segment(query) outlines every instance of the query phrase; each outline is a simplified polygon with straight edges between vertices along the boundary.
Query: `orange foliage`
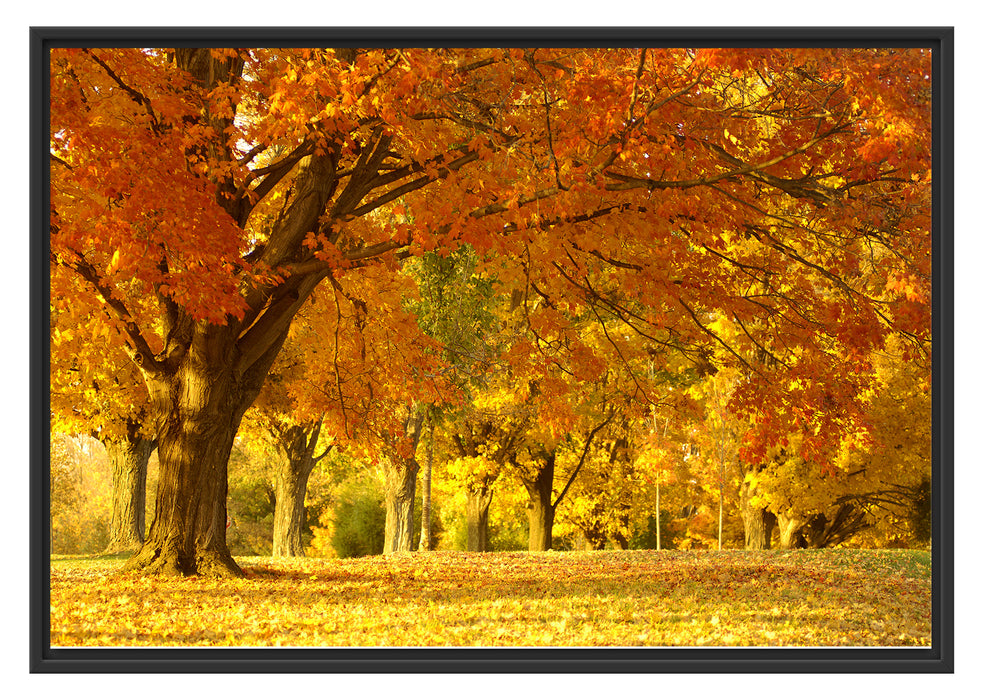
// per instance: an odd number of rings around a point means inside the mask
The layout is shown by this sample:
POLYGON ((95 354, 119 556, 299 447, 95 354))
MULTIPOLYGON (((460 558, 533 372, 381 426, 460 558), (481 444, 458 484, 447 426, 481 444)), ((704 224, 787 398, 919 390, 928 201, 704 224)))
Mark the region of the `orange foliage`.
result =
MULTIPOLYGON (((705 371, 709 362, 744 374, 731 405, 737 415, 759 415, 743 446, 750 456, 808 423, 810 459, 832 453, 859 414, 864 360, 892 328, 909 340, 909 351, 929 355, 931 76, 929 52, 917 49, 703 50, 667 49, 213 50, 208 84, 167 50, 57 49, 51 54, 51 261, 85 287, 84 304, 108 312, 94 333, 97 348, 117 341, 146 372, 170 372, 169 358, 183 358, 174 338, 229 327, 228 355, 252 357, 247 343, 264 340, 266 303, 289 322, 299 307, 270 301, 316 293, 293 332, 309 386, 296 408, 312 415, 326 411, 340 433, 386 433, 373 419, 409 401, 456 400, 442 379, 438 353, 400 303, 415 287, 399 270, 402 257, 471 244, 502 290, 519 290, 528 342, 511 346, 509 361, 556 403, 540 412, 569 423, 565 384, 599 381, 613 366, 631 367, 646 358, 661 372, 681 361, 705 371)), ((644 384, 635 378, 635 398, 647 403, 644 384)))

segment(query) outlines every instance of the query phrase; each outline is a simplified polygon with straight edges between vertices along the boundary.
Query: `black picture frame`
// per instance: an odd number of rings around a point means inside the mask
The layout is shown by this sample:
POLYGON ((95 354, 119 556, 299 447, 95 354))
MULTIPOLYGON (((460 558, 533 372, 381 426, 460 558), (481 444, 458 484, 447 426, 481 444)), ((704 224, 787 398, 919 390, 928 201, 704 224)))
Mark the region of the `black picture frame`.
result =
POLYGON ((952 27, 565 27, 333 27, 329 28, 135 27, 34 27, 30 29, 30 372, 30 669, 32 673, 754 673, 952 673, 954 636, 953 337, 953 116, 954 60, 952 27), (48 247, 48 53, 51 48, 93 46, 234 45, 442 46, 656 46, 731 47, 782 46, 921 47, 933 50, 933 339, 932 646, 928 648, 721 648, 568 649, 546 648, 418 649, 266 649, 250 648, 54 649, 50 647, 48 492, 49 446, 49 330, 46 311, 49 298, 48 247))

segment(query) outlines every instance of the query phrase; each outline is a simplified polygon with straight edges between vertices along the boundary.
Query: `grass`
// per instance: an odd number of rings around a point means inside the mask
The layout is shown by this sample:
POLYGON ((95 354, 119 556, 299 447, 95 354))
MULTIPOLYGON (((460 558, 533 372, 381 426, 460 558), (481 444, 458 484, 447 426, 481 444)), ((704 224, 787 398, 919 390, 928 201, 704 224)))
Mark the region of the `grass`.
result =
POLYGON ((702 646, 927 646, 931 644, 931 574, 929 553, 903 550, 797 550, 786 552, 713 552, 639 551, 508 553, 431 552, 346 560, 245 558, 239 560, 250 576, 245 580, 173 579, 117 573, 125 556, 51 557, 51 646, 60 646, 702 646))

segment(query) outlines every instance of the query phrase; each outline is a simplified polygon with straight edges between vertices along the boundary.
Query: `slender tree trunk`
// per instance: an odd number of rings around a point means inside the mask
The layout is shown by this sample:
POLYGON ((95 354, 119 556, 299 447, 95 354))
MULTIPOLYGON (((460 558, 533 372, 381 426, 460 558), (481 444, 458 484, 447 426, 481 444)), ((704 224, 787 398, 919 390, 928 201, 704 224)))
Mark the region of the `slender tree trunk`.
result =
POLYGON ((552 500, 552 489, 554 477, 556 450, 547 456, 544 467, 532 478, 522 477, 522 481, 529 495, 528 510, 529 534, 529 551, 546 551, 552 548, 552 531, 555 509, 552 500))
POLYGON ((421 478, 422 495, 421 510, 421 529, 419 547, 419 551, 428 551, 433 549, 433 545, 431 529, 432 470, 433 460, 433 418, 430 416, 426 457, 421 478))
POLYGON ((722 550, 722 535, 723 513, 723 487, 721 484, 719 495, 718 522, 718 551, 722 550))
POLYGON ((473 488, 469 488, 466 493, 467 551, 476 552, 486 552, 490 550, 488 531, 488 515, 493 493, 490 487, 484 485, 473 488))
POLYGON ((139 435, 136 425, 130 425, 125 435, 100 438, 109 456, 113 471, 112 494, 112 507, 109 542, 105 551, 110 553, 140 549, 145 535, 146 485, 148 463, 156 442, 139 435))
POLYGON ((655 510, 656 522, 656 537, 657 551, 661 551, 661 516, 660 493, 660 485, 658 481, 656 483, 656 506, 655 510))
POLYGON ((408 412, 404 423, 405 435, 410 445, 410 457, 401 457, 394 453, 384 460, 386 515, 384 554, 413 551, 414 505, 417 475, 421 467, 414 456, 421 436, 425 415, 421 406, 417 407, 407 407, 408 412))
POLYGON ((753 500, 756 494, 756 489, 752 482, 746 478, 741 484, 739 494, 739 505, 744 527, 745 550, 763 550, 769 548, 768 535, 765 519, 765 509, 754 505, 753 500))
POLYGON ((411 458, 400 464, 386 461, 385 471, 386 520, 384 554, 412 551, 413 519, 416 482, 419 465, 415 459, 411 458))
POLYGON ((281 451, 284 457, 275 475, 275 500, 272 556, 277 557, 304 557, 302 535, 306 522, 304 505, 309 477, 316 463, 314 454, 322 423, 318 421, 311 425, 292 425, 281 434, 281 451))

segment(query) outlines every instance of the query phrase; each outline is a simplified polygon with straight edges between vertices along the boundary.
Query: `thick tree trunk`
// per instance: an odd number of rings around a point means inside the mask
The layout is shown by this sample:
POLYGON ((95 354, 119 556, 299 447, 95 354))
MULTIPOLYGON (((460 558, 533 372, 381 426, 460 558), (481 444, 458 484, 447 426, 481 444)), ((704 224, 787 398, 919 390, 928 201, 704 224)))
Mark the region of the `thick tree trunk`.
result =
POLYGON ((198 575, 220 577, 245 576, 229 552, 226 541, 228 476, 228 461, 235 436, 245 411, 256 399, 266 375, 286 336, 286 330, 240 375, 225 355, 235 328, 212 327, 194 338, 196 345, 184 355, 182 364, 170 373, 159 373, 147 381, 155 413, 160 471, 153 520, 143 546, 127 563, 124 568, 168 575, 198 575))
POLYGON ((476 552, 485 552, 490 551, 488 532, 488 515, 493 493, 489 486, 479 486, 467 489, 466 501, 467 551, 476 552))
POLYGON ((599 551, 604 549, 607 539, 601 527, 582 528, 586 548, 591 551, 599 551))
POLYGON ((784 550, 800 547, 800 532, 805 523, 803 519, 797 518, 786 513, 778 513, 777 520, 779 531, 779 538, 780 548, 784 550))
POLYGON ((189 426, 183 421, 168 426, 160 436, 158 449, 160 471, 154 519, 143 547, 127 564, 126 569, 144 569, 151 573, 174 575, 242 576, 243 572, 233 560, 226 545, 227 464, 238 423, 207 426, 189 426))
POLYGON ((109 456, 113 471, 112 494, 112 506, 109 541, 105 552, 112 553, 139 549, 145 538, 146 483, 148 463, 156 443, 139 435, 135 426, 130 426, 125 435, 100 438, 109 456))
POLYGON ((396 552, 407 552, 412 550, 413 520, 416 481, 419 465, 415 459, 411 458, 399 464, 387 460, 385 468, 385 494, 386 516, 384 554, 390 554, 396 552))
POLYGON ((746 478, 741 484, 739 492, 739 506, 744 526, 745 544, 745 550, 764 550, 770 548, 771 535, 775 520, 767 510, 754 504, 753 500, 757 493, 757 489, 754 483, 750 478, 746 478))
POLYGON ((744 524, 745 546, 745 550, 764 550, 769 548, 765 534, 764 513, 764 509, 752 507, 748 507, 742 510, 742 516, 744 524))
POLYGON ((537 498, 531 498, 528 508, 529 534, 529 551, 547 551, 552 549, 552 532, 554 513, 552 507, 547 503, 537 498))
POLYGON ((272 557, 304 557, 302 535, 306 522, 304 505, 309 477, 316 463, 314 453, 322 424, 318 421, 312 425, 292 425, 282 433, 280 446, 283 458, 275 474, 275 500, 272 557))
POLYGON ((552 490, 554 475, 556 454, 554 450, 547 458, 543 467, 539 471, 534 478, 523 477, 522 481, 529 495, 528 511, 529 531, 529 551, 546 551, 552 549, 552 531, 555 509, 552 499, 552 490))

